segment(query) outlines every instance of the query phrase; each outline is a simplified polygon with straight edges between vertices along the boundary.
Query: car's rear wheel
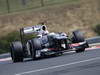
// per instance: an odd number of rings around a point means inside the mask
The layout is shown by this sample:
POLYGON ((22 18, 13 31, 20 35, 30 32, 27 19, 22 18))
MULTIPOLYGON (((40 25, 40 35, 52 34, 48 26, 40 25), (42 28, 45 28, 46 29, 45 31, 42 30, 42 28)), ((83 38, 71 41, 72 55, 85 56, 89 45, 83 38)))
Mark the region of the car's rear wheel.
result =
POLYGON ((10 44, 11 52, 11 56, 14 63, 17 62, 22 62, 23 60, 23 47, 21 42, 19 41, 15 41, 17 42, 13 42, 10 44))
POLYGON ((84 42, 85 40, 83 33, 78 30, 77 30, 73 32, 72 42, 75 43, 84 42))
POLYGON ((32 39, 29 43, 30 45, 30 50, 32 59, 34 60, 38 57, 36 57, 36 53, 37 51, 42 49, 41 43, 39 39, 37 38, 32 39))
POLYGON ((76 53, 83 52, 86 50, 84 49, 89 47, 89 46, 86 40, 85 41, 85 37, 84 37, 83 33, 78 30, 77 30, 73 32, 72 43, 76 43, 85 42, 85 44, 81 45, 76 48, 76 50, 77 48, 76 53))

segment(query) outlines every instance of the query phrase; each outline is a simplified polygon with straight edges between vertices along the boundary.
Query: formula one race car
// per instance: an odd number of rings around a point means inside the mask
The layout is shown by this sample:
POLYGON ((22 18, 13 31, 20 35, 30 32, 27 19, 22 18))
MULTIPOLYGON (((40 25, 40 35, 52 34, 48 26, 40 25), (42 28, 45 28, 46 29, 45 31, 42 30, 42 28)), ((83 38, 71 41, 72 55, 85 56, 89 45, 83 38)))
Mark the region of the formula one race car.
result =
POLYGON ((47 28, 46 25, 37 25, 35 26, 28 27, 22 28, 20 30, 20 35, 21 41, 15 41, 10 44, 11 51, 11 55, 13 62, 22 62, 24 58, 29 57, 30 57, 34 60, 39 57, 46 56, 46 55, 59 54, 63 54, 63 52, 74 50, 78 53, 79 52, 83 52, 86 50, 84 49, 88 47, 88 43, 86 42, 84 37, 82 33, 78 30, 72 32, 72 37, 71 37, 66 34, 62 32, 54 33, 55 32, 49 33, 50 32, 46 33, 44 32, 47 32, 47 28), (25 36, 27 35, 31 35, 29 34, 34 35, 34 34, 38 35, 35 37, 31 36, 33 37, 26 39, 25 36), (37 36, 41 34, 43 36, 37 36))

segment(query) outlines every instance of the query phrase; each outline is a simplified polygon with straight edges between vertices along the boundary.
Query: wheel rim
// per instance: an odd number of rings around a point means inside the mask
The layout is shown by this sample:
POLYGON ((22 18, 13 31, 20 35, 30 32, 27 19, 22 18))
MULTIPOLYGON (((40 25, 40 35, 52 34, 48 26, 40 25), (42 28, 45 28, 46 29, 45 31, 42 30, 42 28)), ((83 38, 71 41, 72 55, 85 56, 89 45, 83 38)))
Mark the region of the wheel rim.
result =
POLYGON ((35 60, 36 58, 36 51, 35 51, 33 46, 31 42, 29 42, 30 46, 30 50, 32 59, 35 60))

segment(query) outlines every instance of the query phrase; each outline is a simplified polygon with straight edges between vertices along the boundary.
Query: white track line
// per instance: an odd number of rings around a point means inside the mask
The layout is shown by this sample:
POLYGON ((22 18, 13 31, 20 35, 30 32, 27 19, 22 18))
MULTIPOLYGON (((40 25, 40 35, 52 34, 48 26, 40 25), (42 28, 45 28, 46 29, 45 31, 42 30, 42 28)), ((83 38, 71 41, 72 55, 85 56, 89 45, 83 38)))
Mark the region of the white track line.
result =
POLYGON ((33 73, 44 71, 57 68, 68 66, 77 64, 86 62, 96 60, 100 59, 100 57, 96 57, 96 58, 87 59, 87 60, 78 61, 66 64, 59 65, 50 67, 44 68, 39 69, 30 71, 20 73, 14 74, 17 75, 23 75, 33 73))
POLYGON ((7 61, 11 60, 11 57, 7 57, 9 58, 4 58, 0 59, 0 62, 7 61))

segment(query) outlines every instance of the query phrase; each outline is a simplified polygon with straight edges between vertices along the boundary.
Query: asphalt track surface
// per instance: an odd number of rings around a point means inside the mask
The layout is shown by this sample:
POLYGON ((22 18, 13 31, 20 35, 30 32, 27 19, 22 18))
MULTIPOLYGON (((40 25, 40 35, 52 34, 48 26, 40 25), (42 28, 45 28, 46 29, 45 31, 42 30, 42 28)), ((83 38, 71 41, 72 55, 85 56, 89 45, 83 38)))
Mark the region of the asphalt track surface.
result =
POLYGON ((35 61, 33 61, 30 59, 28 59, 23 62, 17 63, 13 63, 10 59, 5 61, 0 61, 0 75, 100 75, 100 50, 99 48, 97 49, 91 49, 81 53, 77 53, 73 52, 66 53, 61 56, 54 56, 42 58, 35 61))

